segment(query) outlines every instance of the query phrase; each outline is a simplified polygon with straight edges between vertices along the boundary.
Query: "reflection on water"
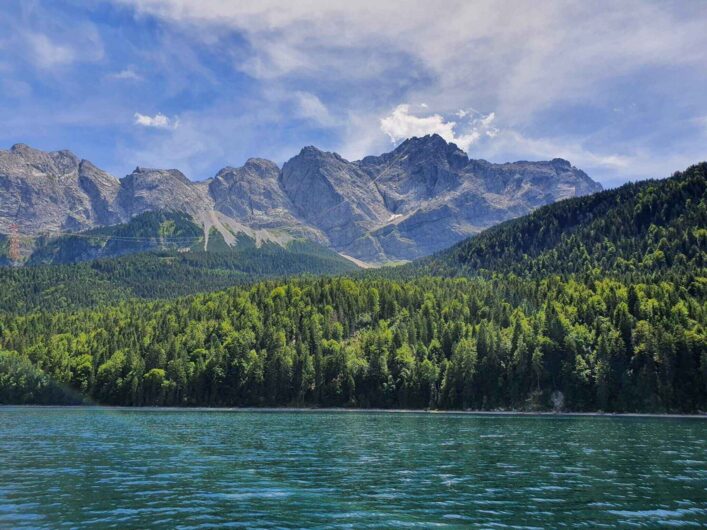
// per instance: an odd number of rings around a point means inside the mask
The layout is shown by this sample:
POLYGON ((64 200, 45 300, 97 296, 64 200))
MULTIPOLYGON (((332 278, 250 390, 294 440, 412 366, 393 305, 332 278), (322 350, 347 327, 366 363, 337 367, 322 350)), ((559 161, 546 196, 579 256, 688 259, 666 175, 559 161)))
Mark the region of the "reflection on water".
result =
POLYGON ((0 407, 0 527, 64 528, 89 527, 344 527, 534 527, 707 526, 707 421, 699 419, 486 416, 357 412, 259 412, 0 407))

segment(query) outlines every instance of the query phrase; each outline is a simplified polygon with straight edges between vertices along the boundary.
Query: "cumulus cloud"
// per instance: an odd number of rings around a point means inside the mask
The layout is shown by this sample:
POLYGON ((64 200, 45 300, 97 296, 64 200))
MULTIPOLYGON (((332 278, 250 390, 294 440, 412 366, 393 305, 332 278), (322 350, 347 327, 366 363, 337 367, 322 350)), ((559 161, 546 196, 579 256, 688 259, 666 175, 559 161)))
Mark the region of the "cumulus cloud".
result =
POLYGON ((373 63, 382 64, 385 71, 395 67, 405 55, 416 67, 408 69, 410 77, 416 76, 420 67, 434 78, 424 99, 432 108, 440 106, 432 98, 458 99, 470 95, 477 101, 486 97, 485 106, 524 117, 558 100, 577 100, 601 97, 594 84, 612 76, 635 72, 646 66, 682 64, 706 66, 704 24, 704 8, 697 5, 674 6, 669 3, 649 3, 631 0, 619 3, 606 1, 591 5, 580 2, 558 2, 530 3, 521 1, 475 2, 456 0, 421 0, 337 2, 332 0, 235 2, 228 0, 114 0, 134 6, 140 12, 213 32, 235 30, 253 45, 241 66, 255 77, 270 78, 289 75, 332 76, 367 76, 373 63), (429 12, 435 11, 435 23, 430 22, 429 12), (386 62, 385 57, 397 53, 392 61, 386 62))
MULTIPOLYGON (((412 113, 409 104, 399 104, 392 113, 380 120, 380 129, 395 143, 414 136, 420 137, 430 134, 437 134, 449 142, 453 142, 462 149, 466 151, 484 136, 493 137, 497 134, 498 130, 494 125, 495 116, 493 112, 470 119, 464 123, 448 120, 442 115, 437 113, 421 116, 412 113)), ((465 111, 461 111, 456 114, 462 119, 469 114, 465 111)), ((427 105, 422 104, 421 108, 426 109, 427 105)))
POLYGON ((140 126, 152 128, 167 129, 176 129, 179 125, 179 120, 175 118, 172 119, 161 113, 158 113, 153 116, 146 115, 136 112, 134 115, 134 123, 140 126))
MULTIPOLYGON (((273 152, 293 148, 292 144, 315 142, 353 158, 388 149, 388 140, 435 132, 482 157, 500 161, 518 158, 562 156, 619 175, 634 175, 638 159, 662 168, 672 152, 692 162, 703 157, 707 128, 696 116, 705 116, 707 71, 707 10, 702 2, 580 1, 531 3, 521 0, 469 2, 465 0, 334 1, 112 0, 131 12, 119 34, 101 21, 102 14, 92 9, 50 9, 51 2, 31 2, 32 9, 0 10, 0 49, 7 51, 0 62, 17 64, 16 72, 4 73, 2 82, 13 76, 22 82, 26 63, 51 71, 56 105, 71 108, 71 119, 97 120, 96 109, 117 114, 105 127, 124 123, 135 108, 172 109, 183 120, 178 129, 139 140, 166 144, 178 138, 198 140, 211 149, 200 156, 231 153, 260 127, 273 152), (134 80, 137 74, 150 72, 150 83, 134 83, 135 93, 86 91, 86 78, 134 80), (194 127, 198 113, 208 125, 216 114, 228 122, 242 118, 249 128, 228 129, 235 134, 214 137, 213 125, 194 127), (111 44, 104 60, 96 61, 102 54, 101 35, 111 44), (71 72, 68 67, 87 60, 97 63, 71 72), (607 114, 606 109, 625 108, 630 100, 637 108, 607 114), (264 123, 264 108, 281 114, 264 123), (395 107, 400 102, 423 102, 429 106, 415 105, 395 107), (70 105, 65 95, 74 90, 70 105)), ((136 126, 175 129, 176 119, 158 115, 135 115, 136 126)), ((25 124, 33 101, 11 118, 25 124)), ((57 113, 42 112, 37 123, 56 122, 57 113)), ((44 70, 37 77, 37 84, 47 82, 44 70)), ((184 146, 168 145, 163 154, 184 146)))
POLYGON ((446 122, 442 115, 436 114, 424 117, 419 117, 410 113, 410 106, 406 104, 401 104, 396 107, 391 114, 381 119, 380 122, 381 130, 390 137, 391 141, 397 142, 403 139, 415 136, 423 136, 429 134, 438 134, 450 142, 454 137, 454 128, 456 124, 453 122, 446 122))

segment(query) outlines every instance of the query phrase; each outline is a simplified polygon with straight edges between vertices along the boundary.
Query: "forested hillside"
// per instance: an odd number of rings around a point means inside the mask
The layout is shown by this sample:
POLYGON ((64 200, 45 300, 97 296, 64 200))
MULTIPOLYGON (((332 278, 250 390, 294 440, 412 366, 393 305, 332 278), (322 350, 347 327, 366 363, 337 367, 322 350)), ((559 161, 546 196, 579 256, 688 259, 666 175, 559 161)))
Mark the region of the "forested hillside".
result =
MULTIPOLYGON (((487 232, 423 263, 386 272, 350 278, 319 278, 264 281, 217 292, 154 302, 133 300, 95 309, 6 314, 0 319, 0 402, 44 403, 76 400, 78 394, 94 402, 130 405, 286 405, 544 410, 548 409, 669 412, 706 410, 707 404, 707 311, 705 163, 669 179, 629 185, 582 199, 563 202, 487 232), (429 272, 460 277, 444 278, 422 275, 429 272)), ((119 265, 107 276, 114 282, 122 269, 119 265)))
POLYGON ((102 258, 109 258, 158 250, 205 251, 204 230, 189 215, 178 212, 157 211, 144 213, 133 218, 127 223, 72 233, 66 233, 59 236, 41 236, 32 241, 33 249, 26 262, 27 265, 55 264, 72 264, 102 258))
POLYGON ((0 383, 1 402, 40 402, 54 398, 56 389, 40 378, 12 376, 29 370, 25 358, 55 381, 76 389, 100 403, 131 405, 315 405, 339 406, 545 409, 561 405, 572 410, 645 411, 694 411, 706 407, 707 345, 704 283, 684 287, 668 282, 628 285, 612 279, 583 283, 552 278, 540 281, 504 277, 493 280, 423 279, 407 282, 380 280, 319 279, 270 282, 168 302, 126 303, 112 308, 65 313, 42 313, 3 319, 0 329, 3 364, 12 368, 0 383))
POLYGON ((525 276, 542 277, 548 274, 606 273, 617 274, 643 274, 674 270, 677 274, 697 272, 707 265, 705 258, 707 247, 707 163, 700 163, 667 179, 627 184, 619 188, 579 198, 570 199, 541 208, 527 216, 501 224, 432 257, 418 261, 413 267, 432 274, 473 274, 482 272, 511 273, 525 276))
POLYGON ((191 262, 202 260, 205 252, 222 255, 210 261, 235 262, 234 258, 246 258, 247 263, 243 267, 246 272, 263 270, 266 274, 279 269, 284 273, 288 268, 289 262, 277 259, 277 255, 291 254, 291 261, 294 265, 293 272, 301 272, 309 267, 312 273, 329 272, 343 272, 355 269, 351 262, 338 254, 314 242, 285 235, 278 241, 267 239, 257 240, 256 233, 228 232, 227 226, 221 228, 231 234, 231 240, 227 243, 222 233, 213 226, 208 231, 208 240, 205 235, 205 229, 190 216, 182 212, 156 211, 140 214, 126 223, 53 237, 42 236, 33 242, 34 248, 27 261, 28 265, 55 264, 70 264, 150 252, 197 255, 191 262), (312 262, 299 264, 300 254, 320 259, 321 263, 312 262))
POLYGON ((108 304, 135 297, 148 299, 169 298, 217 290, 267 277, 280 277, 302 274, 342 274, 357 268, 351 262, 339 257, 323 256, 308 241, 292 241, 285 248, 274 244, 266 244, 256 249, 251 246, 229 254, 198 251, 187 254, 165 251, 159 251, 72 265, 60 265, 14 268, 0 267, 0 311, 16 313, 38 310, 74 309, 108 304))
POLYGON ((0 234, 0 267, 7 266, 11 264, 8 254, 9 254, 9 243, 8 238, 4 234, 0 234))
POLYGON ((212 231, 206 251, 202 229, 183 213, 149 212, 133 219, 130 223, 39 241, 29 260, 30 265, 21 267, 0 267, 0 311, 23 312, 39 308, 51 310, 87 307, 116 302, 130 297, 151 298, 173 297, 221 289, 258 278, 286 276, 296 274, 341 274, 358 269, 352 262, 321 246, 306 240, 292 240, 285 243, 262 242, 258 245, 255 240, 240 234, 234 247, 227 245, 220 233, 212 231))

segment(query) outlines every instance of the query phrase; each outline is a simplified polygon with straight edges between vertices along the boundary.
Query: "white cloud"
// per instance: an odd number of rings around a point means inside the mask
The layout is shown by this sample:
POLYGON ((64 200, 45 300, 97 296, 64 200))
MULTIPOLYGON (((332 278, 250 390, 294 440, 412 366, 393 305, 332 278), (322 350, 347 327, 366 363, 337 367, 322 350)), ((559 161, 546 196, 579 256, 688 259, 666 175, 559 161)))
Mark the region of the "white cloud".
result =
POLYGON ((51 68, 71 63, 75 61, 76 57, 75 51, 69 46, 60 44, 51 40, 47 35, 40 33, 35 33, 29 32, 25 36, 34 60, 35 64, 43 68, 51 68))
MULTIPOLYGON (((438 134, 447 141, 454 143, 463 150, 466 151, 484 136, 492 137, 496 135, 499 130, 494 127, 495 113, 491 112, 487 115, 481 115, 462 124, 455 121, 448 121, 442 115, 437 113, 425 116, 418 116, 410 112, 410 105, 402 104, 396 107, 391 114, 380 120, 380 128, 394 143, 415 136, 419 137, 431 134, 438 134)), ((464 118, 468 114, 464 113, 460 118, 464 118)))
POLYGON ((322 126, 326 127, 335 125, 337 122, 331 114, 328 109, 316 95, 308 92, 299 91, 294 94, 298 115, 303 118, 309 119, 322 126))
POLYGON ((669 3, 653 3, 630 0, 619 2, 603 1, 600 5, 577 2, 552 2, 534 3, 522 1, 472 2, 457 0, 403 0, 396 2, 373 0, 342 2, 329 0, 234 2, 230 0, 115 0, 132 5, 139 11, 214 34, 234 29, 253 46, 240 68, 261 79, 290 75, 309 75, 323 81, 325 77, 384 75, 388 69, 399 67, 402 56, 408 57, 433 78, 420 97, 433 108, 441 108, 442 101, 460 106, 474 100, 520 120, 558 100, 578 100, 601 97, 594 84, 610 77, 639 71, 643 66, 685 64, 707 67, 707 34, 703 31, 705 15, 697 5, 691 17, 669 3), (376 71, 372 64, 380 66, 384 71, 376 71), (435 12, 434 24, 428 13, 435 12))
POLYGON ((104 48, 100 36, 93 26, 87 25, 82 25, 79 31, 69 34, 52 35, 34 30, 18 29, 13 37, 21 48, 19 52, 24 54, 34 66, 47 70, 54 70, 71 65, 75 63, 100 61, 104 56, 104 48))
MULTIPOLYGON (((626 164, 637 160, 637 151, 646 163, 662 164, 667 153, 680 153, 686 158, 705 152, 655 121, 664 115, 704 115, 705 96, 694 89, 681 91, 681 98, 675 98, 675 86, 703 87, 707 65, 707 11, 703 3, 598 0, 595 4, 578 1, 532 3, 522 0, 500 0, 493 2, 469 2, 465 0, 361 0, 354 2, 323 0, 267 0, 235 2, 231 0, 113 0, 133 7, 139 16, 158 17, 186 49, 194 44, 210 46, 230 57, 235 68, 257 79, 262 91, 277 89, 288 92, 317 93, 320 98, 295 95, 292 112, 322 126, 340 128, 332 135, 343 153, 364 155, 386 147, 386 135, 392 139, 435 132, 461 146, 474 146, 477 156, 493 157, 495 153, 515 153, 520 157, 563 156, 580 165, 582 161, 628 176, 626 164), (630 116, 604 119, 601 111, 623 105, 626 100, 639 100, 639 109, 630 116), (401 101, 425 102, 429 109, 416 105, 389 113, 392 106, 401 101), (589 121, 573 111, 598 111, 589 121), (470 105, 496 112, 482 117, 470 105), (525 141, 510 138, 515 131, 523 131, 525 141), (232 37, 247 44, 239 51, 232 37), (640 131, 634 126, 639 120, 646 124, 640 131), (660 107, 659 112, 649 111, 653 103, 660 107), (664 144, 663 153, 652 147, 664 144), (656 128, 652 136, 642 131, 656 128), (564 143, 544 138, 564 138, 564 143)), ((175 53, 168 58, 185 65, 184 53, 175 53)), ((172 78, 180 71, 167 61, 172 78)), ((192 61, 201 67, 197 54, 192 61)))
POLYGON ((153 116, 145 115, 136 112, 134 115, 134 122, 136 125, 153 128, 168 129, 176 129, 179 125, 179 119, 171 119, 162 113, 158 113, 153 116))
POLYGON ((455 122, 445 122, 444 118, 438 114, 434 114, 430 116, 420 117, 410 114, 410 106, 406 104, 401 104, 396 107, 391 114, 381 119, 380 122, 381 130, 390 137, 393 142, 397 142, 403 139, 415 136, 423 136, 429 134, 438 134, 449 141, 453 141, 455 122))
POLYGON ((138 81, 144 79, 131 67, 126 68, 120 71, 109 75, 111 79, 121 80, 125 80, 138 81))
POLYGON ((249 157, 263 157, 282 163, 297 153, 303 144, 302 139, 292 137, 290 145, 273 141, 273 135, 279 123, 283 122, 285 109, 266 101, 254 99, 247 102, 254 112, 233 114, 232 107, 226 102, 217 102, 212 108, 182 112, 179 117, 179 127, 168 134, 151 134, 141 138, 139 144, 124 144, 118 147, 120 160, 129 160, 131 166, 160 167, 178 168, 191 178, 199 180, 213 176, 217 170, 227 165, 239 166, 249 157))
POLYGON ((498 133, 492 148, 497 152, 525 153, 530 159, 549 159, 557 157, 564 158, 570 161, 576 166, 585 168, 589 167, 619 170, 627 168, 636 161, 633 157, 614 153, 599 153, 584 147, 580 141, 564 138, 531 138, 512 130, 503 130, 498 133))

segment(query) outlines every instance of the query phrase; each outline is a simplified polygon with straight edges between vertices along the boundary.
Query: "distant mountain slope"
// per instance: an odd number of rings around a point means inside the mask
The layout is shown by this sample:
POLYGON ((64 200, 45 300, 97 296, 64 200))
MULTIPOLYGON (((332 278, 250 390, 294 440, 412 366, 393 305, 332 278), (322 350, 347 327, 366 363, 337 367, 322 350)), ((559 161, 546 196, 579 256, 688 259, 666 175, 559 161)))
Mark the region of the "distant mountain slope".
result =
POLYGON ((158 211, 141 213, 126 223, 69 234, 58 237, 39 237, 35 242, 35 247, 28 259, 29 265, 50 264, 69 264, 101 258, 108 258, 156 250, 193 251, 205 250, 205 239, 203 230, 187 213, 158 211))
POLYGON ((19 143, 6 151, 0 149, 0 233, 8 234, 13 223, 24 237, 61 234, 124 223, 137 215, 152 211, 169 211, 189 214, 207 237, 213 227, 232 246, 240 233, 259 241, 283 242, 303 237, 341 253, 369 263, 409 260, 430 254, 501 221, 528 213, 538 207, 558 200, 599 191, 600 186, 565 160, 495 164, 480 160, 470 160, 465 152, 436 135, 407 140, 391 152, 353 162, 309 145, 282 167, 263 159, 249 159, 241 168, 226 167, 209 180, 193 182, 178 170, 137 168, 121 181, 68 151, 46 153, 19 143))
POLYGON ((8 266, 12 264, 9 255, 9 242, 8 237, 3 234, 0 234, 0 267, 4 266, 8 266))
MULTIPOLYGON (((304 239, 294 239, 282 244, 263 242, 241 235, 234 246, 228 246, 217 231, 212 232, 205 251, 203 234, 185 213, 149 212, 135 218, 127 224, 93 230, 46 241, 35 250, 30 259, 30 267, 0 267, 0 311, 21 312, 42 308, 46 310, 91 306, 104 303, 114 303, 131 297, 166 298, 215 290, 260 278, 307 274, 342 274, 355 271, 358 267, 349 260, 320 245, 304 239)), ((0 240, 0 263, 9 263, 3 254, 4 246, 0 240)))
POLYGON ((422 260, 413 267, 437 274, 455 274, 485 271, 533 275, 582 273, 594 270, 626 273, 648 272, 675 267, 694 273, 707 266, 707 163, 701 163, 664 180, 653 180, 627 184, 619 188, 546 206, 524 217, 503 223, 434 256, 422 260))
POLYGON ((407 259, 418 258, 448 247, 460 240, 505 220, 523 215, 540 206, 570 197, 586 195, 601 190, 601 186, 565 160, 557 159, 547 162, 518 162, 506 164, 493 164, 483 160, 469 160, 466 154, 455 145, 446 143, 441 137, 434 135, 430 137, 408 139, 392 152, 381 156, 364 158, 360 164, 374 179, 392 215, 390 221, 377 229, 369 236, 380 248, 383 255, 407 259))

